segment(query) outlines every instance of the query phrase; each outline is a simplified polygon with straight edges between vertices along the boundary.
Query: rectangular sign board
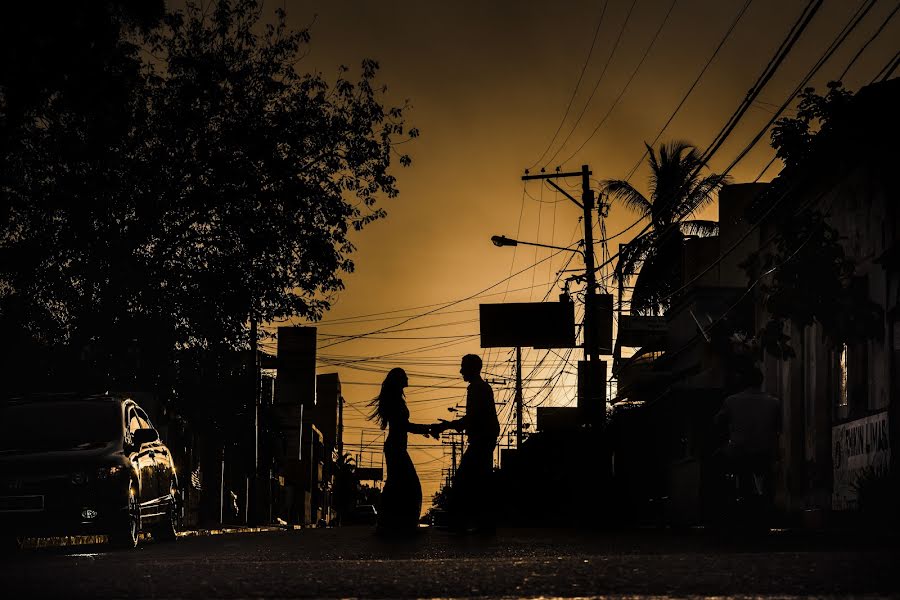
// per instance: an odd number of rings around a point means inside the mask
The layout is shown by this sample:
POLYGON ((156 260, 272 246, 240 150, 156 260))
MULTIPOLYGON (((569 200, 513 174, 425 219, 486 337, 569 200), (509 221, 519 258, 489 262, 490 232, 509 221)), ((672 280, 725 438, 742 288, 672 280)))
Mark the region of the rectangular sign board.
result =
POLYGON ((605 410, 607 385, 607 365, 605 361, 578 361, 577 395, 577 406, 584 410, 596 410, 602 414, 605 410))
POLYGON ((575 348, 574 304, 569 302, 537 302, 525 303, 480 304, 480 331, 482 348, 503 347, 575 348))
POLYGON ((358 467, 356 470, 356 476, 359 481, 381 481, 383 478, 383 471, 381 467, 358 467))
POLYGON ((613 296, 610 294, 598 294, 593 297, 593 304, 595 344, 600 354, 612 354, 613 324, 613 296))
POLYGON ((870 416, 838 425, 832 427, 833 484, 832 510, 845 510, 858 508, 858 490, 864 479, 872 477, 886 477, 890 468, 891 452, 888 412, 884 411, 870 416))
POLYGON ((623 315, 619 321, 618 336, 618 343, 624 347, 635 347, 651 349, 664 349, 666 344, 666 337, 668 327, 664 316, 639 316, 623 315))

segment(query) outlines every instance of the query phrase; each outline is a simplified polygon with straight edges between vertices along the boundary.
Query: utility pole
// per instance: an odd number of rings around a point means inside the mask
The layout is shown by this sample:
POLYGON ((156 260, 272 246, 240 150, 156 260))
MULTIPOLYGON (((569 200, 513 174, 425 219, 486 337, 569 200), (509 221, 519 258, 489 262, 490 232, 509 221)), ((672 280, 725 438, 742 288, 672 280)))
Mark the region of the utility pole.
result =
POLYGON ((259 421, 261 382, 261 377, 260 360, 258 348, 258 324, 255 316, 251 316, 250 323, 250 342, 253 390, 254 416, 254 424, 253 422, 254 434, 253 472, 256 476, 259 466, 259 421))
MULTIPOLYGON (((620 258, 616 267, 618 274, 618 293, 617 316, 619 326, 621 329, 622 317, 623 299, 624 285, 622 269, 622 263, 621 259, 623 251, 628 244, 619 244, 618 254, 620 258)), ((614 367, 617 367, 621 357, 621 344, 616 344, 613 360, 614 367)))
POLYGON ((523 393, 522 384, 521 351, 521 347, 516 347, 516 378, 515 382, 516 422, 516 448, 521 448, 522 444, 523 414, 523 393))
MULTIPOLYGON (((448 472, 448 482, 451 482, 456 473, 458 460, 457 445, 457 436, 462 437, 462 433, 452 432, 448 432, 444 434, 449 441, 442 440, 442 445, 451 447, 451 466, 448 472)), ((459 455, 463 454, 459 451, 459 455)))
POLYGON ((457 468, 457 459, 456 442, 455 438, 451 438, 452 456, 452 471, 451 479, 455 476, 457 468))
MULTIPOLYGON (((596 332, 597 326, 595 310, 595 291, 597 286, 595 270, 593 247, 592 216, 595 204, 594 192, 590 188, 590 177, 592 173, 587 165, 582 165, 581 170, 576 172, 557 172, 550 174, 531 175, 527 173, 520 179, 524 181, 537 179, 544 180, 576 205, 583 210, 584 239, 583 254, 585 268, 585 307, 583 334, 584 354, 589 373, 587 379, 588 385, 585 393, 588 398, 594 398, 594 388, 599 383, 592 381, 599 359, 599 351, 597 347, 596 332), (557 184, 553 179, 580 176, 582 183, 582 195, 581 202, 557 184)), ((521 436, 521 427, 518 428, 517 439, 521 436)), ((600 385, 606 385, 604 380, 600 385)))
POLYGON ((251 375, 253 394, 253 459, 252 472, 246 474, 245 497, 245 520, 249 523, 250 515, 250 505, 253 504, 254 520, 259 519, 259 512, 258 501, 261 497, 257 493, 259 476, 260 448, 259 438, 260 428, 261 388, 261 363, 258 345, 258 322, 255 314, 251 313, 250 323, 251 375), (253 479, 253 484, 249 483, 253 479))
POLYGON ((592 212, 594 208, 594 194, 590 187, 590 177, 591 173, 587 165, 582 165, 582 180, 583 223, 585 232, 584 259, 586 271, 586 283, 584 333, 584 351, 585 359, 593 363, 600 359, 596 345, 595 334, 596 327, 594 309, 595 304, 594 300, 596 284, 596 277, 594 267, 594 261, 592 223, 592 212))

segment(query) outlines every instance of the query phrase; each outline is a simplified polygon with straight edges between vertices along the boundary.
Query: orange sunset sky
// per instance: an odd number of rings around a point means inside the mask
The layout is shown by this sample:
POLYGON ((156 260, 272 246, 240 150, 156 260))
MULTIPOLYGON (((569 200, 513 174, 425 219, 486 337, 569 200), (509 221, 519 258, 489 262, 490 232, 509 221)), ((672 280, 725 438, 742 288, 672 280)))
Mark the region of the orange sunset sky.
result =
MULTIPOLYGON (((411 168, 396 170, 401 195, 382 203, 389 216, 354 236, 356 271, 344 277, 346 287, 318 327, 318 372, 338 372, 343 383, 346 451, 361 455, 361 465, 381 465, 381 430, 363 418, 387 370, 404 366, 411 378, 407 398, 414 422, 454 417, 447 409, 463 402, 466 386, 458 377, 459 358, 468 351, 481 354, 494 389, 503 432, 512 432, 512 350, 478 348, 478 303, 557 299, 557 275, 571 255, 534 247, 496 248, 489 241, 494 234, 553 245, 568 245, 581 238, 580 209, 540 182, 519 180, 525 168, 573 171, 588 163, 595 181, 626 176, 682 99, 741 10, 746 11, 660 140, 684 139, 704 150, 740 103, 808 2, 797 0, 633 0, 536 2, 528 1, 293 1, 283 3, 293 27, 311 26, 312 44, 297 69, 319 71, 333 80, 341 63, 357 69, 362 58, 377 59, 390 102, 411 101, 406 123, 420 129, 421 137, 397 148, 413 157, 411 168)), ((758 132, 865 1, 827 0, 782 66, 710 164, 712 171, 722 171, 758 132)), ((524 351, 526 422, 533 421, 533 407, 574 404, 576 364, 583 351, 524 351)), ((898 5, 890 0, 877 3, 810 83, 820 90, 840 73, 898 5)), ((845 87, 854 91, 871 80, 896 52, 900 21, 898 17, 868 46, 844 78, 845 87)), ((450 449, 433 440, 411 435, 411 454, 422 481, 426 508, 450 463, 450 449)), ((734 182, 754 181, 773 155, 767 135, 731 173, 734 182)), ((609 236, 632 224, 637 216, 614 203, 604 224, 609 236)), ((646 169, 638 169, 631 182, 646 191, 646 169)), ((610 243, 611 254, 639 228, 610 243)), ((579 179, 560 181, 578 196, 579 179)), ((779 171, 777 162, 761 178, 766 182, 779 171)), ((577 255, 567 268, 583 266, 577 255)), ((715 205, 702 216, 716 218, 715 205)), ((283 4, 270 1, 267 12, 283 4)))

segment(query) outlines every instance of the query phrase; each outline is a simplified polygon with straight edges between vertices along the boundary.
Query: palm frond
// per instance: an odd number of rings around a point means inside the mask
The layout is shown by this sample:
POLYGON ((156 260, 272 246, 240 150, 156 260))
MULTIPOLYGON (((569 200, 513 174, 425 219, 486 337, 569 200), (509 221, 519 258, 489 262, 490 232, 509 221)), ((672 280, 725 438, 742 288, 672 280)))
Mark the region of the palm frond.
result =
POLYGON ((625 207, 642 215, 649 215, 652 207, 651 203, 627 181, 621 180, 608 180, 603 183, 604 189, 610 196, 621 201, 625 207))
POLYGON ((714 195, 726 184, 730 181, 729 175, 711 174, 704 178, 694 182, 683 204, 681 218, 689 217, 712 203, 715 199, 714 195))
POLYGON ((659 233, 655 231, 650 231, 640 236, 635 238, 621 247, 618 264, 614 272, 615 281, 618 281, 620 277, 625 282, 637 272, 637 266, 642 263, 650 257, 658 242, 659 233))
POLYGON ((654 315, 663 314, 671 304, 671 296, 681 282, 682 272, 681 253, 672 250, 671 243, 666 245, 665 251, 655 253, 645 261, 635 281, 631 302, 631 314, 649 314, 654 315))
POLYGON ((660 144, 657 149, 646 144, 650 169, 649 183, 650 189, 649 200, 635 191, 627 182, 616 182, 617 194, 608 188, 611 194, 622 198, 627 205, 650 216, 653 227, 651 232, 634 241, 634 247, 623 251, 616 274, 624 280, 636 274, 632 300, 632 312, 639 314, 659 314, 665 311, 671 303, 671 296, 680 284, 682 273, 682 245, 685 234, 705 236, 716 235, 719 225, 712 221, 692 220, 682 224, 683 219, 691 217, 714 201, 716 193, 729 180, 725 175, 713 174, 701 176, 701 171, 705 166, 696 146, 682 140, 673 140, 660 144), (625 195, 631 196, 626 202, 625 195))
POLYGON ((681 231, 687 235, 695 235, 701 237, 707 237, 717 235, 719 231, 719 225, 717 221, 707 220, 691 220, 689 221, 683 221, 680 225, 681 231))

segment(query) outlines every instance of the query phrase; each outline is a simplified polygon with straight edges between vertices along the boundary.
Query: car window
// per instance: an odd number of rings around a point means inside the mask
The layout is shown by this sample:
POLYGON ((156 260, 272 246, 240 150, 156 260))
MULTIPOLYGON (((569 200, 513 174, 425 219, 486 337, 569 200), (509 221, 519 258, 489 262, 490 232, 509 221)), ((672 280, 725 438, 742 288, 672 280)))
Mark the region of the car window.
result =
POLYGON ((122 421, 120 405, 110 401, 74 401, 14 403, 0 406, 0 452, 11 452, 23 450, 87 449, 122 439, 122 421))
POLYGON ((146 426, 141 424, 141 421, 135 409, 136 408, 131 407, 128 412, 128 430, 130 434, 141 428, 146 426))
POLYGON ((153 428, 152 424, 149 421, 149 419, 144 411, 137 407, 135 409, 141 428, 153 428))

